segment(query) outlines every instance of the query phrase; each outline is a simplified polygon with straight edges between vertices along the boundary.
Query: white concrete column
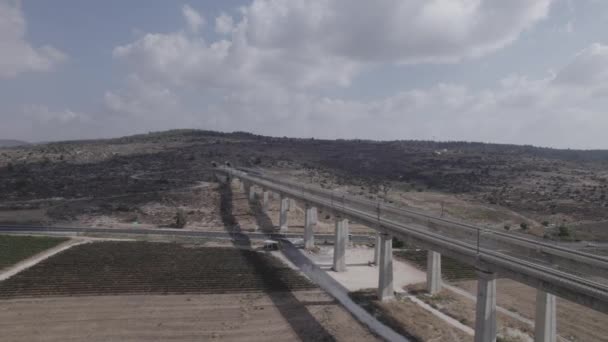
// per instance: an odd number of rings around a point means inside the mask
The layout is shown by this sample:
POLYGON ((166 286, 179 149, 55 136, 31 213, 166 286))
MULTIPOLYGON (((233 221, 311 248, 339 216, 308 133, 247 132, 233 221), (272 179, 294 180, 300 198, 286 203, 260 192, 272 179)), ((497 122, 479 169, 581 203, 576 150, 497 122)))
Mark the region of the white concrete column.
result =
POLYGON ((314 229, 316 225, 316 220, 315 220, 317 208, 313 207, 306 203, 305 208, 305 222, 304 241, 306 249, 313 249, 315 244, 314 239, 314 229))
POLYGON ((288 206, 287 205, 288 211, 295 211, 296 209, 296 203, 294 199, 289 199, 288 206))
POLYGON ((427 290, 429 294, 433 295, 440 292, 442 283, 441 280, 441 254, 430 250, 427 253, 427 290))
POLYGON ((380 253, 381 243, 381 239, 380 234, 382 233, 376 232, 376 239, 374 251, 374 262, 373 260, 374 265, 378 266, 380 262, 380 253))
POLYGON ((245 184, 243 180, 239 178, 239 191, 244 192, 245 192, 245 184))
POLYGON ((496 340, 497 329, 496 316, 496 274, 494 273, 477 270, 478 280, 475 330, 474 342, 495 342, 496 340))
POLYGON ((337 217, 336 219, 334 249, 333 270, 337 272, 342 272, 346 271, 346 259, 345 255, 348 236, 347 237, 348 227, 348 219, 342 219, 337 217))
POLYGON ((394 298, 393 281, 392 245, 392 237, 390 234, 380 233, 380 258, 378 267, 379 269, 379 277, 378 298, 382 301, 386 301, 394 298))
POLYGON ((218 181, 219 182, 223 184, 228 183, 229 181, 229 176, 224 175, 219 173, 215 173, 215 176, 218 181))
POLYGON ((289 200, 287 197, 280 196, 280 207, 279 222, 279 226, 281 231, 287 231, 288 229, 287 216, 287 208, 289 200))
POLYGON ((255 200, 255 190, 252 184, 250 183, 248 184, 248 188, 249 200, 251 201, 255 200))
POLYGON ((553 295, 545 292, 541 290, 537 290, 536 303, 535 333, 534 338, 535 342, 556 342, 556 297, 553 295))
POLYGON ((262 209, 265 211, 267 211, 269 207, 269 192, 265 189, 263 189, 262 202, 262 209))

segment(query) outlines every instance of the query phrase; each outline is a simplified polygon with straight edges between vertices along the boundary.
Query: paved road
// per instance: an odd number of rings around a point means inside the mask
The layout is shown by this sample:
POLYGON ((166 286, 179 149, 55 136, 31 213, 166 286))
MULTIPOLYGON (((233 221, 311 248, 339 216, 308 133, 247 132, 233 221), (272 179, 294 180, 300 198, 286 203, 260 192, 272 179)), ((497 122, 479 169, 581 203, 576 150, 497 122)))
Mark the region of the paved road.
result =
MULTIPOLYGON (((0 232, 26 233, 30 232, 67 233, 91 233, 114 234, 154 235, 161 235, 191 237, 201 237, 215 239, 224 239, 243 240, 252 239, 256 240, 277 239, 283 238, 294 239, 303 238, 301 234, 279 233, 260 233, 250 232, 246 233, 240 232, 219 232, 198 231, 175 229, 157 229, 135 228, 104 228, 82 227, 66 227, 44 226, 28 226, 6 225, 0 225, 0 232)), ((352 235, 352 241, 359 243, 365 243, 375 241, 375 238, 364 235, 352 235)), ((318 242, 333 242, 335 236, 326 234, 316 234, 314 239, 318 242)))

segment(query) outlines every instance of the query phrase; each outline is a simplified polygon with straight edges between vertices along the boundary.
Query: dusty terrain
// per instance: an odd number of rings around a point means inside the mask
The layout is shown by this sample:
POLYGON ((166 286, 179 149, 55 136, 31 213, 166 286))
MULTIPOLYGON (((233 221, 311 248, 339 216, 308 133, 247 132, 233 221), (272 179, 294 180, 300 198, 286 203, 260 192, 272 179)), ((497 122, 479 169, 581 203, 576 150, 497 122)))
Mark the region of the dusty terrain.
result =
POLYGON ((218 295, 140 295, 81 297, 62 297, 4 300, 0 302, 0 335, 3 341, 106 341, 110 340, 133 341, 191 341, 195 340, 214 341, 372 341, 376 340, 330 297, 318 290, 295 292, 291 295, 270 295, 261 293, 218 295))
POLYGON ((337 303, 302 275, 268 253, 254 251, 255 245, 230 247, 205 247, 195 244, 106 241, 78 245, 46 259, 0 283, 0 335, 3 341, 25 341, 38 340, 51 341, 82 340, 104 341, 108 340, 161 341, 221 340, 238 341, 262 340, 345 341, 374 341, 374 337, 337 303))
POLYGON ((427 341, 448 342, 473 341, 473 336, 469 335, 462 331, 449 325, 444 321, 405 297, 391 302, 379 302, 376 298, 376 293, 372 290, 354 292, 352 295, 355 301, 374 314, 381 321, 395 330, 415 341, 427 341))
MULTIPOLYGON (((348 247, 346 251, 347 268, 345 272, 329 272, 329 275, 341 284, 349 291, 356 291, 378 287, 379 269, 374 265, 370 264, 374 259, 374 249, 366 246, 355 246, 348 247)), ((421 282, 426 280, 426 274, 407 263, 394 259, 393 262, 393 286, 397 291, 407 285, 421 282)), ((333 246, 322 246, 314 253, 308 253, 305 255, 321 268, 329 271, 333 263, 333 246)))
MULTIPOLYGON (((572 341, 605 341, 608 334, 608 316, 571 302, 557 298, 557 331, 560 336, 572 341)), ((536 290, 520 283, 507 279, 499 279, 497 282, 497 305, 532 320, 534 319, 535 302, 536 290)), ((452 295, 455 299, 453 303, 448 305, 453 311, 462 314, 468 311, 463 309, 462 302, 467 301, 462 296, 452 295)), ((463 281, 455 284, 459 287, 465 289, 471 293, 476 293, 476 289, 477 285, 476 281, 463 281)), ((515 324, 510 320, 511 324, 515 324)))
MULTIPOLYGON (((458 218, 490 228, 532 234, 552 240, 573 241, 577 240, 608 241, 608 152, 541 149, 527 146, 409 141, 386 142, 274 138, 242 133, 222 133, 202 131, 182 130, 147 134, 110 140, 66 142, 4 148, 0 152, 0 223, 71 225, 106 227, 167 227, 235 232, 252 231, 276 231, 278 223, 278 200, 272 198, 269 212, 263 212, 256 201, 250 202, 234 183, 230 189, 214 183, 211 161, 229 161, 238 166, 259 168, 274 174, 398 206, 421 208, 448 217, 458 218)), ((563 336, 593 341, 606 325, 601 315, 582 309, 564 309, 558 325, 563 336), (586 323, 576 323, 579 317, 587 317, 586 323)), ((444 294, 428 301, 470 327, 474 323, 473 304, 469 299, 455 294, 444 294)), ((514 284, 512 302, 503 304, 527 317, 533 291, 522 290, 514 284)), ((510 337, 520 331, 529 332, 530 326, 502 313, 499 317, 502 334, 510 337)), ((303 214, 300 206, 289 211, 290 232, 302 233, 303 214)), ((333 233, 334 224, 331 213, 319 213, 318 233, 333 233)), ((384 311, 406 317, 416 318, 402 311, 415 312, 413 303, 405 302, 384 311)), ((371 233, 368 228, 352 224, 351 232, 361 234, 371 233)), ((440 333, 444 340, 453 334, 448 330, 440 333)), ((424 336, 432 336, 436 330, 430 328, 424 336)), ((606 254, 600 245, 593 252, 606 254)))
POLYGON ((212 229, 218 222, 217 212, 204 210, 217 199, 217 194, 206 182, 214 180, 210 171, 211 161, 232 161, 235 165, 294 173, 293 177, 369 198, 427 209, 501 229, 519 230, 553 239, 608 240, 607 219, 608 151, 557 150, 520 146, 453 142, 443 143, 416 141, 387 142, 274 138, 242 133, 223 133, 189 130, 179 130, 106 140, 65 142, 4 148, 0 151, 0 220, 4 222, 96 225, 100 226, 133 225, 143 226, 174 226, 176 213, 181 210, 189 217, 186 227, 212 229), (560 225, 567 234, 558 235, 560 225))

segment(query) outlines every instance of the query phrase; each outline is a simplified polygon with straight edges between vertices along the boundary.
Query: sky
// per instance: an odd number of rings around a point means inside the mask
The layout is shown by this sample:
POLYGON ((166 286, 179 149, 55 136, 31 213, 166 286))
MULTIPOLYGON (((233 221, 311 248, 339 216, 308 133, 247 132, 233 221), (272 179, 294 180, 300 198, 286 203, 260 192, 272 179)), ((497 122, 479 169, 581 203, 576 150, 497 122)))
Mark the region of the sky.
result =
POLYGON ((0 0, 0 139, 39 141, 112 137, 178 128, 192 128, 225 131, 244 131, 273 136, 329 138, 455 140, 523 144, 561 148, 608 149, 608 0, 287 0, 189 0, 103 0, 0 0))

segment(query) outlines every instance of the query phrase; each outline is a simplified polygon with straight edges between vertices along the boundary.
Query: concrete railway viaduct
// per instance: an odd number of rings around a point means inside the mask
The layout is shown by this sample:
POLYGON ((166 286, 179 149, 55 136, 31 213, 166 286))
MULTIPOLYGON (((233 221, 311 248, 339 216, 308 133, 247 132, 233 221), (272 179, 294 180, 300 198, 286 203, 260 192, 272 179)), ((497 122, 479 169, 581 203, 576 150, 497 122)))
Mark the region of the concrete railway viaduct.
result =
POLYGON ((427 287, 429 294, 437 293, 441 288, 441 255, 449 256, 475 267, 478 275, 478 286, 475 331, 475 342, 496 341, 496 275, 504 276, 528 285, 537 289, 535 327, 535 341, 551 342, 556 340, 556 295, 604 313, 608 313, 608 258, 582 252, 521 235, 490 230, 415 210, 398 208, 303 184, 270 177, 258 171, 220 166, 215 169, 217 177, 223 181, 237 179, 251 200, 259 197, 264 209, 268 208, 270 192, 280 197, 280 228, 282 232, 288 232, 287 211, 295 199, 305 205, 305 248, 314 247, 314 230, 317 220, 317 208, 335 213, 335 225, 333 270, 340 273, 346 270, 345 254, 349 233, 349 222, 357 222, 375 230, 377 234, 375 261, 379 268, 378 297, 384 301, 393 299, 392 237, 396 237, 427 249, 427 287))

